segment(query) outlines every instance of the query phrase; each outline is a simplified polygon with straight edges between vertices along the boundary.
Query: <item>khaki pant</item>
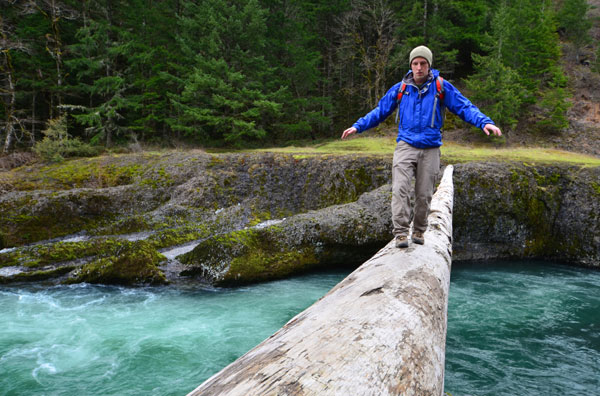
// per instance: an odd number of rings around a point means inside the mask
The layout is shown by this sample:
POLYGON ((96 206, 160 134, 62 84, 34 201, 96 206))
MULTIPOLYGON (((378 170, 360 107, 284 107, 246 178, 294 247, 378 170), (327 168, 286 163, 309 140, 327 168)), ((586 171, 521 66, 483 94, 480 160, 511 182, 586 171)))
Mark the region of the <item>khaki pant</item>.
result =
POLYGON ((415 188, 414 231, 425 232, 428 224, 427 219, 435 183, 440 167, 440 147, 422 149, 416 148, 403 141, 399 141, 395 150, 393 159, 392 182, 392 210, 393 232, 394 236, 408 235, 410 226, 411 205, 410 198, 412 177, 415 177, 415 188))

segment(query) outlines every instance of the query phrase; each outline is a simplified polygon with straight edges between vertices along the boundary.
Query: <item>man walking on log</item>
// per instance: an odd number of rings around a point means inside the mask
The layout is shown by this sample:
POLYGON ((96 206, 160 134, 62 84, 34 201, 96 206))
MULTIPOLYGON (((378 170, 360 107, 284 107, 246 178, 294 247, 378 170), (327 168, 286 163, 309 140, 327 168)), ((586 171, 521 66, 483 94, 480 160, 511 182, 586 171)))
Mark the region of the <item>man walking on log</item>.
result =
POLYGON ((429 48, 420 45, 412 50, 409 57, 410 71, 404 76, 403 80, 392 87, 379 102, 377 107, 355 122, 352 127, 345 130, 340 138, 344 139, 354 133, 360 133, 378 125, 397 109, 398 132, 393 160, 392 181, 392 210, 393 232, 396 248, 408 247, 408 237, 410 222, 410 186, 412 178, 415 177, 415 202, 412 241, 418 244, 424 244, 424 233, 427 228, 427 219, 435 182, 440 166, 440 147, 442 143, 441 129, 444 121, 444 113, 446 108, 466 122, 482 129, 486 135, 491 134, 501 137, 501 131, 493 122, 465 97, 450 83, 439 76, 439 71, 432 68, 433 55, 429 48))

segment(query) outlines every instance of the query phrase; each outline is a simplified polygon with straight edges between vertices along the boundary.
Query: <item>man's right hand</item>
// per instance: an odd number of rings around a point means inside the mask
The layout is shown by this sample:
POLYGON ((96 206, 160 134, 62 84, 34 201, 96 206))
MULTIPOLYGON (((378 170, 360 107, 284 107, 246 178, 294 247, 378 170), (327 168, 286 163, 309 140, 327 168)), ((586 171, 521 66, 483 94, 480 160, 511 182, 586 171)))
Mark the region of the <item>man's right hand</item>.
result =
POLYGON ((357 132, 357 129, 355 127, 351 127, 347 129, 342 133, 341 139, 345 139, 346 138, 350 135, 357 132))

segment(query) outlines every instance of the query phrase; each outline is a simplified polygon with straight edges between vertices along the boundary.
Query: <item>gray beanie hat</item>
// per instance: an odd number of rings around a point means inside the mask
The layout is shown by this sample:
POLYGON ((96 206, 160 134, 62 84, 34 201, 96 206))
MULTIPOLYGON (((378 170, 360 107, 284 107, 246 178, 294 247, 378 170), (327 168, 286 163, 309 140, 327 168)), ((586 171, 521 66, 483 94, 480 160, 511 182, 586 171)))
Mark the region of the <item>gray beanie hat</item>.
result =
POLYGON ((425 46, 419 46, 415 48, 410 52, 409 61, 409 68, 412 63, 413 58, 421 57, 425 58, 428 62, 430 67, 432 66, 432 60, 433 56, 431 50, 425 46))

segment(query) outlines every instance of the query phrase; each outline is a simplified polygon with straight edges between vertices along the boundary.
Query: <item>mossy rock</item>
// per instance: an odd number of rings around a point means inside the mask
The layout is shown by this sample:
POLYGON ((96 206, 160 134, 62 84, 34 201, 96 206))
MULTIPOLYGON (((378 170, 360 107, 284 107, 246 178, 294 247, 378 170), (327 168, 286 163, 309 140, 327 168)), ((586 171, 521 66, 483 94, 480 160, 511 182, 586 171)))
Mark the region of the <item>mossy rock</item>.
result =
POLYGON ((15 275, 7 277, 0 276, 0 284, 18 282, 33 282, 42 281, 50 279, 59 277, 71 271, 76 267, 72 266, 63 266, 61 267, 55 268, 47 270, 27 271, 19 273, 15 275))
POLYGON ((163 272, 158 268, 158 264, 166 259, 151 244, 145 241, 137 241, 124 244, 122 248, 114 255, 98 259, 80 268, 73 277, 69 279, 66 283, 79 283, 83 282, 99 284, 122 285, 151 285, 166 284, 167 280, 163 272))
POLYGON ((390 194, 388 185, 361 196, 359 200, 350 204, 338 205, 294 216, 279 223, 265 228, 251 228, 213 236, 203 241, 192 251, 180 257, 180 261, 189 267, 181 275, 196 275, 213 284, 223 286, 257 282, 283 278, 312 269, 343 266, 349 268, 354 268, 359 265, 387 243, 391 237, 391 219, 389 209, 390 194))
POLYGON ((284 278, 297 273, 303 272, 320 264, 316 247, 307 244, 299 246, 288 246, 285 241, 277 237, 276 226, 269 229, 250 229, 237 231, 205 240, 193 251, 181 257, 179 261, 191 267, 182 275, 193 275, 198 274, 215 285, 222 286, 229 286, 284 278))

